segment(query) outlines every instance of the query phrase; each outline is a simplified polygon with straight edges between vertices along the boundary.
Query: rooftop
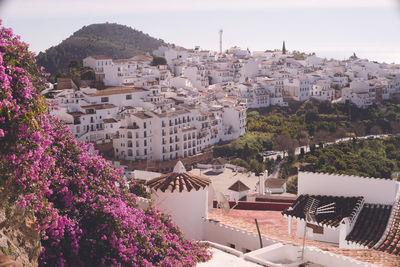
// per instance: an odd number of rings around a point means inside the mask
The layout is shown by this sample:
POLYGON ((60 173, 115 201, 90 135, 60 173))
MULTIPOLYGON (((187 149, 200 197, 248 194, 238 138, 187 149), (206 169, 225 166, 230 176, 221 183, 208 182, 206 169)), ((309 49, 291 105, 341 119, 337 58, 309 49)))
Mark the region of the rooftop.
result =
POLYGON ((139 111, 141 112, 133 113, 132 115, 137 117, 141 119, 147 119, 152 118, 152 116, 143 111, 139 111))
POLYGON ((233 184, 228 188, 228 189, 232 191, 241 192, 250 190, 250 188, 242 182, 239 180, 238 180, 233 184))
MULTIPOLYGON (((385 239, 382 243, 377 249, 385 252, 399 256, 400 256, 400 202, 398 201, 395 206, 396 210, 394 214, 393 220, 391 223, 390 228, 388 234, 385 239)), ((400 266, 400 262, 399 260, 399 264, 400 266)))
POLYGON ((100 55, 98 56, 88 56, 94 58, 96 60, 107 60, 112 59, 106 56, 100 55))
POLYGON ((282 212, 283 215, 290 216, 301 219, 305 219, 305 213, 304 211, 308 201, 312 198, 319 201, 319 207, 330 204, 331 203, 335 203, 335 213, 328 213, 320 214, 315 216, 316 223, 320 225, 330 226, 335 228, 339 226, 342 220, 347 217, 351 219, 356 215, 357 210, 363 203, 364 197, 344 197, 332 196, 310 195, 300 195, 290 208, 282 212))
POLYGON ((379 241, 383 234, 387 225, 389 218, 391 212, 392 206, 388 205, 370 204, 365 204, 358 217, 355 225, 353 229, 350 234, 346 238, 346 240, 371 248, 379 241))
MULTIPOLYGON (((261 234, 278 241, 286 244, 290 244, 298 246, 302 246, 303 239, 296 236, 297 225, 295 219, 293 222, 293 228, 292 235, 287 234, 288 225, 287 220, 281 216, 279 211, 265 211, 237 210, 233 209, 228 214, 224 214, 219 210, 215 210, 208 215, 209 219, 215 220, 225 225, 257 234, 257 230, 254 221, 256 217, 260 228, 261 234)), ((385 267, 398 267, 400 264, 400 257, 383 252, 371 249, 367 250, 363 249, 341 249, 336 246, 314 240, 306 239, 305 244, 308 246, 313 246, 322 250, 349 257, 378 266, 385 267)))
POLYGON ((101 96, 106 96, 118 94, 124 94, 140 92, 144 92, 147 91, 143 88, 137 87, 109 87, 103 90, 99 90, 95 93, 91 94, 88 95, 94 97, 101 96))
POLYGON ((212 183, 208 178, 198 176, 186 171, 181 161, 178 161, 174 168, 173 172, 166 174, 156 178, 150 180, 146 183, 149 188, 156 190, 160 190, 163 192, 167 191, 167 190, 172 192, 177 191, 181 192, 184 191, 190 192, 193 188, 197 192, 200 188, 204 188, 212 183))
POLYGON ((97 110, 106 109, 115 108, 116 106, 112 104, 97 104, 95 105, 81 106, 81 108, 86 109, 93 109, 97 110))
POLYGON ((268 188, 281 188, 286 182, 287 181, 283 179, 273 178, 269 178, 265 180, 265 187, 268 188))
POLYGON ((200 267, 219 267, 223 266, 236 267, 254 267, 261 266, 257 264, 252 262, 247 261, 244 259, 223 251, 219 249, 211 247, 209 250, 211 251, 213 255, 211 259, 207 262, 199 263, 195 266, 200 267))

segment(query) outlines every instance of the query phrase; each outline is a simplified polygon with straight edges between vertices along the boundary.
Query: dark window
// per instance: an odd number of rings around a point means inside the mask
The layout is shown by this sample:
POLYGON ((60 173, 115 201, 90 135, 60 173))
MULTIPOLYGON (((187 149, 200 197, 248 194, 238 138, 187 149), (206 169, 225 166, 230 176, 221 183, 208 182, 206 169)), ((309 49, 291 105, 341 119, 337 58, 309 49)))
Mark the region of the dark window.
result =
POLYGON ((102 97, 101 100, 101 102, 108 102, 109 100, 109 98, 107 97, 102 97))
POLYGON ((132 99, 132 95, 126 95, 126 100, 131 100, 132 99))

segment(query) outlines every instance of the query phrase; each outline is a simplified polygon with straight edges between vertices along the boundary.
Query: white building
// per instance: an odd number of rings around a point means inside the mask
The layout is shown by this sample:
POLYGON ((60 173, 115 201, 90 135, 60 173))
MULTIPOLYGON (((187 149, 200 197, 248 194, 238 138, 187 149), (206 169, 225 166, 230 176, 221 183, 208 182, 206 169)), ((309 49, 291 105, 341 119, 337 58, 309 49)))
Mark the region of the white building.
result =
POLYGON ((386 230, 391 227, 389 219, 395 211, 391 208, 398 205, 400 183, 393 180, 360 177, 341 175, 335 175, 316 173, 306 173, 300 172, 298 179, 298 198, 294 204, 282 214, 289 218, 289 226, 293 217, 298 221, 297 232, 297 236, 303 236, 306 229, 309 234, 309 238, 325 242, 336 243, 341 248, 372 248, 381 245, 380 241, 385 239, 387 234, 386 230), (308 209, 310 214, 306 216, 308 209), (369 232, 374 229, 373 233, 369 232))
POLYGON ((147 182, 147 186, 151 189, 151 195, 152 199, 159 210, 171 215, 172 221, 177 224, 187 239, 203 240, 203 219, 208 217, 208 188, 212 182, 207 178, 203 177, 199 177, 187 172, 181 161, 179 161, 174 168, 173 172, 153 179, 147 182))
POLYGON ((311 88, 311 84, 308 78, 304 77, 300 78, 294 79, 285 79, 283 83, 284 85, 284 91, 285 95, 286 95, 297 101, 301 101, 302 102, 308 100, 310 97, 311 88))
POLYGON ((87 67, 91 68, 97 72, 102 73, 104 73, 104 69, 106 66, 110 66, 112 63, 112 59, 106 56, 90 56, 83 59, 83 67, 87 67))
POLYGON ((311 98, 313 98, 322 101, 326 100, 327 101, 332 101, 334 98, 334 90, 331 86, 330 82, 324 81, 319 81, 321 82, 316 82, 316 83, 312 85, 311 98))

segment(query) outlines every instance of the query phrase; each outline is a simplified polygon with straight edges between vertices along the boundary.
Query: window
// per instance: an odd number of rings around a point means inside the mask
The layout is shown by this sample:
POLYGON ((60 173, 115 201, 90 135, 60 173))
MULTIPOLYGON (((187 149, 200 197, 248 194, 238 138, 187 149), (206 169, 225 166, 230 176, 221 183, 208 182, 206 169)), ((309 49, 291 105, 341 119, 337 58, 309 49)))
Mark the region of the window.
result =
POLYGON ((132 95, 128 94, 130 95, 126 95, 126 100, 131 100, 132 99, 132 95))
POLYGON ((109 100, 109 98, 107 97, 102 97, 101 100, 101 102, 105 103, 103 102, 108 102, 109 100))

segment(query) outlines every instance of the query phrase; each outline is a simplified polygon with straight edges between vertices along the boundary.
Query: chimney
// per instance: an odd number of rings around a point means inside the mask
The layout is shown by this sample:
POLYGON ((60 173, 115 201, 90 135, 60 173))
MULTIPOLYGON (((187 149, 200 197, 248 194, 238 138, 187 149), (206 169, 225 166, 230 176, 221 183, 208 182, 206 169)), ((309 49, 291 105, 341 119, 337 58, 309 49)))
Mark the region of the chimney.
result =
POLYGON ((263 174, 259 175, 259 193, 260 195, 264 195, 265 193, 265 182, 267 175, 268 177, 268 173, 266 170, 263 174))

